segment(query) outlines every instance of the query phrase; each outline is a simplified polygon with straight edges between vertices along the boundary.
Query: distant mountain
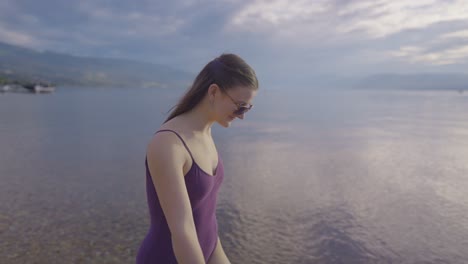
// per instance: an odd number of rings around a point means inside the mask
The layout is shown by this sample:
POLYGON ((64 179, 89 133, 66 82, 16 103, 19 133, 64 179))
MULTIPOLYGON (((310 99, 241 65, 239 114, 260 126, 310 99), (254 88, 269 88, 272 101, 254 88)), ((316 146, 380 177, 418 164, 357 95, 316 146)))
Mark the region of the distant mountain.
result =
POLYGON ((0 78, 5 78, 13 80, 34 81, 52 82, 57 85, 86 86, 133 87, 181 88, 185 88, 189 86, 194 76, 189 73, 162 65, 122 59, 98 58, 79 57, 70 55, 51 52, 39 52, 32 50, 3 43, 0 42, 0 78))
POLYGON ((468 74, 455 74, 425 73, 423 74, 409 74, 405 75, 401 74, 385 74, 373 75, 356 82, 354 85, 355 88, 368 89, 402 89, 409 90, 407 89, 424 90, 468 90, 468 74))

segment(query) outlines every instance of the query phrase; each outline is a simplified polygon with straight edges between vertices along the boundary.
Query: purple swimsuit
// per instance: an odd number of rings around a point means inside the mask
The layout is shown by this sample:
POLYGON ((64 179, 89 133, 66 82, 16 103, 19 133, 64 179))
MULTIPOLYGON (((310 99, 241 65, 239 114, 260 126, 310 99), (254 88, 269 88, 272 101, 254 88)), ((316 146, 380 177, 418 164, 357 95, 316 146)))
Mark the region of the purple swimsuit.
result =
MULTIPOLYGON (((216 216, 216 212, 217 194, 224 177, 224 170, 222 161, 218 153, 218 164, 214 175, 213 176, 202 170, 194 160, 193 156, 182 137, 174 131, 170 130, 161 130, 156 132, 169 131, 175 133, 180 139, 189 153, 192 159, 193 165, 185 176, 185 182, 192 209, 193 217, 199 242, 206 262, 208 261, 216 246, 218 237, 218 228, 216 216)), ((146 184, 147 200, 149 208, 151 224, 148 232, 139 249, 136 261, 137 264, 168 264, 177 263, 172 247, 171 234, 157 195, 148 166, 147 160, 145 161, 146 171, 146 184)))

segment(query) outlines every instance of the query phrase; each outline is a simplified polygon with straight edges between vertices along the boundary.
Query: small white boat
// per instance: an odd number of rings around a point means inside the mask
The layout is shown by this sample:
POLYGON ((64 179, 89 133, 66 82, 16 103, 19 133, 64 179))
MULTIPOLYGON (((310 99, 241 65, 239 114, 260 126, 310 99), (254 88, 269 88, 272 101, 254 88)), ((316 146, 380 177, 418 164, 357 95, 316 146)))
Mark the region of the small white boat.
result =
POLYGON ((0 92, 7 92, 12 88, 8 85, 3 85, 0 90, 0 92))
POLYGON ((50 93, 55 91, 55 87, 51 86, 46 86, 38 85, 38 84, 34 86, 34 92, 37 93, 50 93))

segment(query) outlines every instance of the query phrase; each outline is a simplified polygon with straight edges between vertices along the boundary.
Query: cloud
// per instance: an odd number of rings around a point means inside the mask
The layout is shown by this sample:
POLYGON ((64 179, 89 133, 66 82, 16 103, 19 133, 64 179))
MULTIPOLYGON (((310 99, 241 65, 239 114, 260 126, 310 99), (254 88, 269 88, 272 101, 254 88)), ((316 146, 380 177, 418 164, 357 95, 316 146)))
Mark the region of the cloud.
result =
POLYGON ((16 45, 27 47, 34 47, 38 41, 32 36, 26 33, 21 32, 17 31, 11 30, 7 27, 5 27, 0 21, 0 36, 2 40, 3 41, 11 44, 16 45))
POLYGON ((420 47, 416 47, 408 46, 402 47, 397 51, 389 52, 393 56, 402 58, 412 63, 424 63, 434 65, 444 65, 462 63, 466 62, 468 59, 468 45, 464 45, 455 47, 435 52, 431 52, 424 48, 420 47))
POLYGON ((159 14, 152 12, 153 6, 147 4, 148 9, 137 7, 109 5, 102 1, 92 1, 86 0, 75 2, 70 2, 66 5, 48 6, 44 3, 48 10, 32 1, 24 1, 18 2, 7 0, 0 7, 8 6, 8 10, 0 10, 3 21, 3 29, 0 36, 4 41, 16 44, 27 42, 24 36, 22 42, 10 40, 12 35, 27 35, 32 38, 45 40, 41 42, 29 43, 39 49, 47 48, 47 44, 53 44, 58 41, 69 40, 69 44, 88 46, 95 46, 100 44, 107 45, 108 43, 126 39, 154 41, 154 38, 168 36, 176 34, 184 24, 184 19, 173 15, 159 14))
POLYGON ((77 6, 80 13, 88 19, 87 23, 83 26, 78 28, 83 32, 87 32, 99 38, 98 31, 104 37, 119 38, 124 38, 132 37, 138 39, 150 39, 156 37, 162 37, 177 33, 185 22, 183 18, 170 15, 154 13, 149 10, 143 9, 131 10, 134 8, 129 8, 130 10, 123 8, 118 8, 106 5, 100 5, 93 1, 79 1, 77 6))
POLYGON ((328 10, 328 5, 327 1, 315 1, 299 0, 295 1, 281 0, 273 0, 269 1, 263 0, 256 0, 258 1, 253 1, 233 16, 230 22, 231 26, 246 30, 254 30, 256 26, 262 27, 262 23, 265 26, 269 25, 274 26, 286 25, 303 21, 309 21, 315 15, 323 13, 328 10))
POLYGON ((288 42, 291 44, 308 45, 317 38, 323 40, 322 44, 325 45, 337 37, 332 30, 336 23, 332 15, 334 6, 332 1, 320 0, 315 1, 299 0, 294 1, 282 0, 274 0, 270 1, 260 0, 256 0, 247 3, 234 12, 228 19, 225 24, 224 31, 230 34, 237 34, 248 33, 259 36, 270 41, 274 44, 288 42))
POLYGON ((395 69, 448 69, 453 66, 466 65, 466 46, 468 42, 468 5, 465 0, 424 0, 416 1, 396 0, 392 1, 374 0, 269 0, 206 0, 200 1, 98 0, 65 1, 55 0, 2 0, 0 4, 0 41, 24 46, 88 56, 122 57, 166 64, 195 72, 211 58, 223 52, 233 52, 245 57, 252 64, 257 67, 260 74, 283 78, 286 71, 291 76, 307 76, 311 73, 331 73, 335 72, 360 73, 382 72, 395 69))
POLYGON ((298 0, 294 1, 282 0, 267 1, 263 0, 256 0, 247 4, 235 14, 227 24, 228 29, 239 31, 274 31, 278 32, 300 28, 301 32, 296 30, 298 38, 302 34, 308 35, 309 32, 327 32, 331 35, 364 33, 369 38, 381 38, 407 30, 424 28, 437 23, 458 20, 468 20, 468 6, 465 0, 452 1, 430 0, 409 1, 405 0, 396 0, 392 1, 380 0, 342 1, 324 0, 314 1, 298 0))
POLYGON ((339 12, 340 15, 359 14, 349 21, 350 23, 343 24, 339 27, 339 31, 343 32, 362 31, 366 32, 370 37, 380 38, 406 30, 413 29, 421 29, 437 23, 458 20, 468 20, 468 6, 465 0, 451 1, 429 0, 408 1, 404 0, 395 0, 393 1, 361 1, 357 3, 353 3, 339 12))
POLYGON ((332 72, 338 69, 342 72, 377 71, 398 67, 390 64, 400 63, 402 70, 407 66, 429 70, 429 67, 464 63, 464 52, 462 39, 467 33, 458 26, 439 29, 441 24, 461 23, 465 28, 468 23, 468 13, 466 1, 452 1, 430 0, 413 1, 399 0, 392 1, 378 0, 344 1, 337 0, 319 1, 291 1, 279 0, 269 1, 257 0, 245 4, 234 13, 226 23, 225 31, 235 34, 251 33, 250 36, 258 35, 268 42, 268 46, 283 51, 288 50, 287 58, 282 58, 281 61, 287 61, 298 68, 308 68, 317 71, 325 71, 332 72))
MULTIPOLYGON (((28 30, 22 30, 10 26, 10 23, 3 21, 4 17, 16 16, 17 11, 14 5, 10 5, 7 1, 0 1, 0 41, 9 43, 15 45, 27 47, 34 47, 38 40, 34 38, 32 34, 28 33, 28 30)), ((34 17, 25 15, 20 15, 19 17, 22 21, 32 23, 30 22, 35 22, 34 17)))
POLYGON ((452 39, 457 38, 464 39, 468 39, 468 30, 459 30, 461 31, 456 31, 448 33, 445 34, 440 37, 443 39, 452 39))

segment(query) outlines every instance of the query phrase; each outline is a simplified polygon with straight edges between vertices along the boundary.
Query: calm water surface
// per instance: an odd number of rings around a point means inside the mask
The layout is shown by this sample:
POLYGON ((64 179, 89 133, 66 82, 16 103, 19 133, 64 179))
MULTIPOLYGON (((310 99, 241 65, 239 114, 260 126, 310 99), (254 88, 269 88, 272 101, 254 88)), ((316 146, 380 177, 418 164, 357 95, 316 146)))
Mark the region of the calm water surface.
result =
MULTIPOLYGON (((217 214, 223 246, 232 263, 468 263, 468 121, 468 94, 443 91, 301 91, 260 91, 254 103, 256 107, 242 120, 236 120, 228 130, 216 125, 213 132, 217 148, 225 163, 225 180, 219 194, 217 214)), ((147 143, 164 118, 164 114, 184 91, 63 88, 51 95, 0 94, 0 249, 1 263, 132 263, 149 224, 145 192, 144 158, 147 143)))

